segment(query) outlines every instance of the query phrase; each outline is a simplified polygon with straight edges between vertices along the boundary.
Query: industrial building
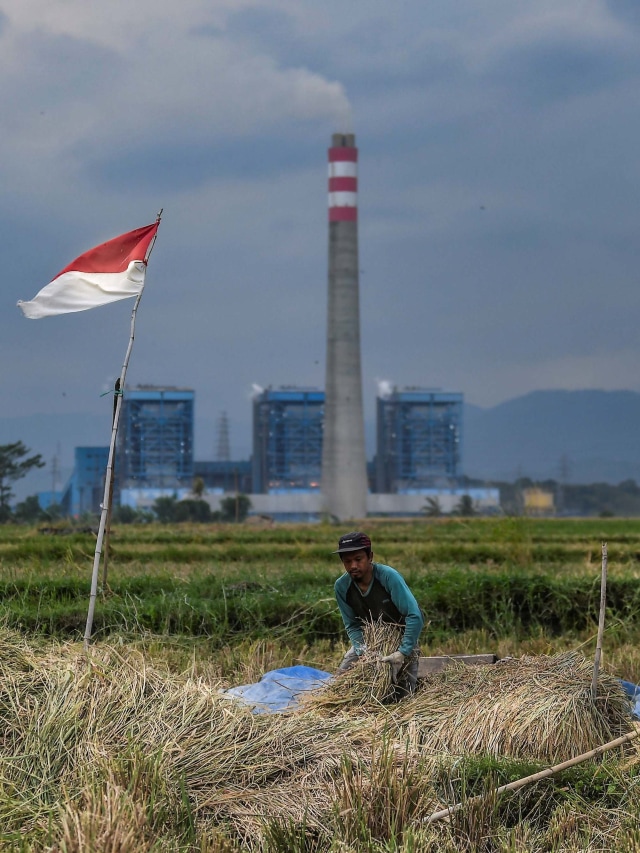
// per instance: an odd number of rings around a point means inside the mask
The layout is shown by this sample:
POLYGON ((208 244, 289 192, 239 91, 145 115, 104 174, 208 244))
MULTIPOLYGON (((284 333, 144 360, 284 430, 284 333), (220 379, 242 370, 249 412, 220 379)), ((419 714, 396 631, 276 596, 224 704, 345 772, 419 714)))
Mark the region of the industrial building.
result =
POLYGON ((95 447, 76 447, 74 451, 74 467, 73 472, 63 491, 60 503, 63 513, 68 516, 77 517, 87 513, 99 513, 104 494, 105 476, 109 450, 108 446, 99 446, 95 447))
POLYGON ((278 389, 266 389, 253 398, 253 451, 252 468, 253 494, 272 494, 284 491, 306 491, 319 489, 322 464, 323 426, 325 396, 322 390, 306 388, 285 387, 278 389))
POLYGON ((148 503, 163 494, 185 495, 191 489, 194 473, 193 445, 194 441, 194 390, 185 388, 148 386, 139 386, 126 390, 124 395, 116 458, 116 476, 121 503, 136 506, 148 503))
POLYGON ((462 473, 463 394, 407 387, 377 398, 377 436, 376 491, 380 493, 411 494, 438 487, 445 488, 454 486, 462 473))
POLYGON ((342 522, 371 515, 399 516, 424 514, 426 498, 432 498, 444 513, 453 511, 461 497, 468 494, 479 511, 493 511, 498 505, 498 490, 462 490, 463 394, 420 388, 397 389, 377 399, 377 453, 373 464, 366 461, 361 364, 358 226, 358 150, 354 133, 333 133, 328 154, 328 239, 327 348, 325 389, 288 387, 263 389, 253 399, 253 450, 251 460, 231 461, 228 417, 223 412, 218 423, 216 460, 194 463, 194 390, 181 388, 142 386, 125 390, 116 458, 116 502, 135 507, 151 507, 158 496, 175 494, 180 499, 191 494, 194 477, 203 479, 206 499, 216 511, 225 493, 250 493, 253 514, 264 514, 278 520, 316 520, 328 515, 342 522))

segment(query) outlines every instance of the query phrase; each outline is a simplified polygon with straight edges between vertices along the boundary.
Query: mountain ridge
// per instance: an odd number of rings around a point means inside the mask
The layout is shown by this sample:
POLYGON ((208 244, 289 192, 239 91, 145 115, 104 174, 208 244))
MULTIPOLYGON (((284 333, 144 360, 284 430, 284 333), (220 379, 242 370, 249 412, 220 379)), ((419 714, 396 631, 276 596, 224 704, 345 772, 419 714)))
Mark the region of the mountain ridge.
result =
POLYGON ((617 483, 623 479, 640 479, 640 442, 636 436, 640 419, 640 394, 633 391, 580 390, 576 391, 537 390, 486 409, 465 405, 464 447, 464 471, 470 477, 511 481, 522 475, 535 479, 564 479, 575 483, 604 482, 617 483))

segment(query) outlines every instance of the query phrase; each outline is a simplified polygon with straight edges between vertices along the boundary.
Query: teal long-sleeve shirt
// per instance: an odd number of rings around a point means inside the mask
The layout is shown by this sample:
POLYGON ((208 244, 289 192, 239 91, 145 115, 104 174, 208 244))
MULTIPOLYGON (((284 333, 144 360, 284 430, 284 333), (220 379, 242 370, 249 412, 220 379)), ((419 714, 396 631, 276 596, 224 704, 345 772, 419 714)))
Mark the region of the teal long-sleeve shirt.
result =
POLYGON ((417 644, 424 622, 418 603, 402 576, 393 568, 383 564, 373 563, 373 574, 370 586, 366 593, 362 593, 346 571, 335 583, 334 590, 337 601, 348 636, 356 652, 360 654, 363 648, 363 638, 362 623, 347 602, 347 593, 352 583, 358 594, 362 596, 365 602, 374 580, 378 580, 388 593, 392 602, 405 620, 405 630, 399 651, 408 656, 417 644))

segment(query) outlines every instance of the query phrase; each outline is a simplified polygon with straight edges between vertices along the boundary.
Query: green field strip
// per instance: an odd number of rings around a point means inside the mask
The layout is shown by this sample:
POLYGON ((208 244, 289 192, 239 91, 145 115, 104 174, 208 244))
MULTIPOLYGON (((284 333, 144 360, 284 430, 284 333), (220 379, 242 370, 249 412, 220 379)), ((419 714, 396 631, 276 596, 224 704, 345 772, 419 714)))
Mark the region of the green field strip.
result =
MULTIPOLYGON (((551 519, 537 520, 521 517, 507 517, 498 519, 446 519, 433 521, 427 520, 413 522, 369 519, 365 527, 372 535, 374 546, 439 541, 528 541, 538 545, 547 542, 580 542, 597 544, 603 539, 640 543, 640 519, 551 519)), ((243 525, 197 524, 167 525, 149 524, 145 525, 113 525, 113 541, 124 543, 219 545, 232 544, 297 545, 302 546, 317 545, 329 552, 344 527, 324 525, 284 525, 256 528, 243 525)), ((79 532, 57 536, 39 533, 36 528, 2 524, 0 528, 0 545, 28 540, 35 542, 55 541, 63 548, 65 543, 87 543, 96 540, 92 534, 79 532)))
MULTIPOLYGON (((228 583, 212 574, 193 575, 187 578, 145 575, 112 581, 108 595, 98 597, 96 624, 103 631, 128 630, 131 624, 149 632, 207 635, 221 639, 240 633, 258 638, 275 629, 300 632, 311 640, 342 636, 343 629, 332 592, 333 574, 293 572, 280 578, 263 579, 253 571, 242 582, 228 583)), ((553 635, 584 630, 596 621, 599 597, 599 578, 523 572, 509 573, 473 571, 464 568, 438 572, 415 573, 410 583, 429 623, 427 634, 444 636, 480 628, 497 637, 515 632, 518 636, 542 629, 553 635)), ((5 621, 25 629, 64 636, 77 629, 88 598, 88 579, 62 578, 38 582, 33 579, 0 581, 0 614, 5 621)), ((640 578, 610 577, 607 600, 609 620, 636 620, 640 612, 640 578)))
MULTIPOLYGON (((382 562, 400 566, 421 564, 426 565, 434 562, 495 563, 565 563, 584 561, 599 562, 600 543, 510 543, 490 541, 482 542, 439 542, 399 544, 383 542, 377 547, 375 558, 382 562)), ((258 565, 262 562, 289 564, 302 561, 331 565, 338 562, 325 545, 289 543, 279 543, 266 546, 263 542, 221 544, 191 542, 167 544, 112 541, 109 557, 113 563, 148 562, 171 562, 184 564, 237 562, 258 565)), ((0 560, 4 564, 13 564, 26 561, 39 561, 44 564, 53 561, 76 562, 80 560, 92 561, 95 545, 90 542, 43 540, 28 539, 18 542, 0 544, 0 560)), ((614 540, 609 543, 609 557, 612 562, 640 562, 640 542, 619 542, 614 540)))

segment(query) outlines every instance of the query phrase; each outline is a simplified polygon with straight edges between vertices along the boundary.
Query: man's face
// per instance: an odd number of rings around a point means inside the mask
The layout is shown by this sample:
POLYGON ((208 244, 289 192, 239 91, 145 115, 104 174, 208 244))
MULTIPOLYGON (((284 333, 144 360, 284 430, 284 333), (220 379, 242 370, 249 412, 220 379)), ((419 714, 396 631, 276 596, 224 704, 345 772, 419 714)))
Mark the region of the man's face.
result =
POLYGON ((372 570, 372 558, 365 549, 339 554, 346 572, 357 582, 369 580, 372 570))

